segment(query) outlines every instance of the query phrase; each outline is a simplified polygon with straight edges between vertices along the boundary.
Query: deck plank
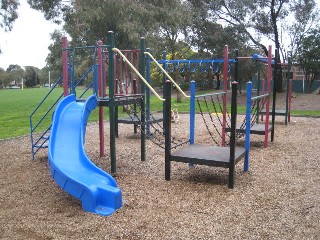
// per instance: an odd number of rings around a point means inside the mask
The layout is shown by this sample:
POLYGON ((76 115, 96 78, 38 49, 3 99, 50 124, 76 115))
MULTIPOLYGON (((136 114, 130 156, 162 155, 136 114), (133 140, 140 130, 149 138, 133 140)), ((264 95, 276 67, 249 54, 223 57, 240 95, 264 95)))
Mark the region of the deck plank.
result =
MULTIPOLYGON (((206 145, 192 144, 172 152, 170 161, 182 162, 196 164, 212 166, 223 167, 228 168, 230 161, 230 147, 222 147, 212 146, 206 145)), ((244 156, 246 152, 245 148, 237 147, 235 151, 235 164, 239 162, 244 156)))

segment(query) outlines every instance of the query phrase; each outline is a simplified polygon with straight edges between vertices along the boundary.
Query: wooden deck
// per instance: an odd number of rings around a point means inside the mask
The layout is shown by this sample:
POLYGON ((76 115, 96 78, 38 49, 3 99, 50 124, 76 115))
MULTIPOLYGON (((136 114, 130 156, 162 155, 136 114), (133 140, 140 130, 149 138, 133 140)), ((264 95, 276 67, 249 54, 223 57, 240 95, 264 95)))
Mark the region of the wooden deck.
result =
MULTIPOLYGON (((250 134, 263 135, 265 135, 265 124, 254 124, 250 129, 250 134)), ((241 133, 245 133, 246 131, 246 129, 245 128, 241 128, 242 124, 237 124, 236 128, 236 132, 241 133)), ((272 128, 271 124, 269 124, 268 127, 268 132, 270 132, 272 128)), ((226 131, 229 132, 230 132, 230 128, 226 128, 226 131)))
MULTIPOLYGON (((137 116, 133 116, 132 118, 130 117, 120 118, 116 121, 119 123, 128 124, 134 124, 138 125, 141 124, 141 119, 136 117, 137 116)), ((151 117, 149 121, 146 121, 146 123, 154 123, 161 122, 163 121, 163 117, 160 115, 156 115, 152 117, 151 117)))
MULTIPOLYGON (((170 161, 182 162, 194 164, 213 166, 229 168, 230 164, 230 147, 222 147, 212 146, 206 145, 192 144, 171 153, 171 157, 170 161)), ((235 152, 235 160, 234 164, 236 164, 244 157, 246 152, 245 148, 236 147, 235 152)))
MULTIPOLYGON (((286 116, 286 110, 280 109, 276 109, 275 111, 275 115, 282 116, 286 116)), ((265 109, 261 111, 260 114, 266 115, 264 114, 266 114, 266 110, 265 109)), ((272 109, 270 109, 269 113, 271 116, 272 112, 272 109)))

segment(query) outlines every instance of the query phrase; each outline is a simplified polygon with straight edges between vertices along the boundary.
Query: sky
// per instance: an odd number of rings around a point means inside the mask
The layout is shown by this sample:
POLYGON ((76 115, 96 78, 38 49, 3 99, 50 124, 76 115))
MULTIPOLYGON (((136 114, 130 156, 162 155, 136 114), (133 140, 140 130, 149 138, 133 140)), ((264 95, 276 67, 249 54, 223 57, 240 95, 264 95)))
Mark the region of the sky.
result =
POLYGON ((2 51, 0 55, 0 67, 6 70, 10 64, 16 64, 22 66, 32 66, 42 68, 45 66, 45 60, 49 52, 48 47, 51 43, 50 39, 50 35, 55 29, 59 29, 61 27, 49 21, 46 21, 42 12, 31 9, 25 0, 20 0, 20 5, 18 9, 19 18, 13 23, 13 28, 11 32, 5 32, 0 28, 0 47, 2 51))

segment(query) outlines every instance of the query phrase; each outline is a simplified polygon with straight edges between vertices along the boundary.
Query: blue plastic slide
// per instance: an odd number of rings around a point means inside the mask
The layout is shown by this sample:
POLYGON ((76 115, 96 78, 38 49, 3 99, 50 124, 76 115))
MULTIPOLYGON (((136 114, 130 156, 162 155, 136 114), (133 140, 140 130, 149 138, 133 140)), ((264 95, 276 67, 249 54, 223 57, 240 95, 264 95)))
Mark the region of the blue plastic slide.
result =
POLYGON ((122 206, 122 194, 114 178, 92 163, 85 153, 84 146, 84 141, 87 121, 91 111, 97 106, 97 101, 95 96, 91 96, 84 102, 77 102, 74 95, 69 95, 62 100, 58 105, 54 114, 51 133, 49 143, 49 163, 51 175, 54 180, 62 189, 81 201, 84 210, 90 212, 106 216, 111 214, 122 206))

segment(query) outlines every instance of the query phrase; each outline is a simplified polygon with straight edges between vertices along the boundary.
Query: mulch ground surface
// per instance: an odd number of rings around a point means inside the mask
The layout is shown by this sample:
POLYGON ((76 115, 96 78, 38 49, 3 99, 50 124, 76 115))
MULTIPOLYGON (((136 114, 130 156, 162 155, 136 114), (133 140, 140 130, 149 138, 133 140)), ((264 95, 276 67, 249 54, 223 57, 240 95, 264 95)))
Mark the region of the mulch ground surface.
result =
MULTIPOLYGON (((139 134, 134 134, 132 125, 120 125, 119 137, 116 141, 117 157, 117 172, 114 176, 123 195, 124 206, 108 218, 82 211, 80 202, 60 189, 50 177, 46 150, 41 151, 32 161, 29 135, 0 141, 0 239, 320 239, 320 153, 319 149, 320 131, 320 118, 293 117, 288 125, 284 126, 284 117, 277 116, 275 127, 275 138, 267 148, 263 148, 263 136, 253 135, 251 148, 249 172, 243 172, 243 160, 236 167, 235 189, 231 190, 227 188, 228 173, 227 169, 202 166, 189 167, 182 163, 172 163, 172 177, 170 181, 164 181, 164 150, 147 141, 147 158, 145 162, 140 161, 140 151, 139 134)), ((94 163, 106 171, 110 172, 109 148, 107 140, 105 146, 106 156, 99 158, 99 128, 97 123, 88 124, 85 147, 88 155, 94 163)), ((319 110, 320 117, 320 94, 296 95, 292 100, 292 109, 300 109, 319 110)), ((173 123, 173 133, 182 138, 188 137, 188 115, 181 114, 179 123, 173 123)), ((199 122, 196 141, 200 143, 205 138, 206 130, 199 122)), ((105 122, 105 139, 109 138, 109 123, 105 122)), ((278 100, 284 99, 280 94, 278 100)), ((241 139, 238 144, 244 144, 241 139)))

